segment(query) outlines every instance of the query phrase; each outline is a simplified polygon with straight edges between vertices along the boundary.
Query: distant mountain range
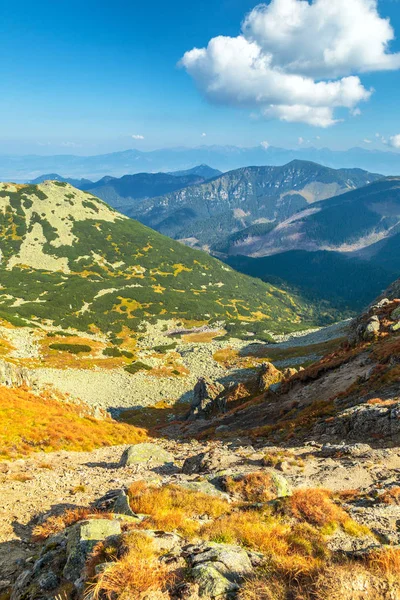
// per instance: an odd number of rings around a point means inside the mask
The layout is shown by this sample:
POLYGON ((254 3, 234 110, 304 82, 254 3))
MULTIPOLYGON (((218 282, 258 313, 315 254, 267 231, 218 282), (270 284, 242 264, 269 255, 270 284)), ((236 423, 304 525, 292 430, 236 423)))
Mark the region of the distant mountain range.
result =
POLYGON ((132 202, 130 206, 126 203, 123 208, 125 214, 173 238, 185 241, 189 245, 205 249, 220 250, 220 246, 229 236, 250 226, 256 226, 261 233, 312 204, 357 188, 377 180, 383 176, 356 169, 333 170, 307 161, 293 161, 282 167, 247 167, 229 172, 208 181, 140 202, 132 202))
POLYGON ((24 182, 34 179, 44 173, 61 173, 66 177, 77 179, 82 178, 96 180, 108 175, 119 177, 124 175, 145 172, 167 172, 189 170, 200 164, 207 164, 223 172, 247 166, 283 165, 295 159, 313 161, 332 168, 359 168, 388 175, 400 175, 400 152, 390 152, 357 148, 341 151, 312 148, 285 149, 276 147, 265 148, 261 146, 246 148, 234 146, 203 146, 195 148, 170 148, 144 152, 135 149, 94 156, 61 155, 51 156, 27 155, 0 155, 0 180, 24 182))
POLYGON ((221 175, 221 172, 206 165, 199 165, 189 170, 169 173, 140 173, 132 175, 125 175, 120 178, 106 176, 95 182, 85 179, 66 178, 54 173, 44 174, 28 182, 35 185, 47 181, 56 181, 68 183, 81 190, 91 192, 112 206, 122 211, 129 208, 140 200, 162 195, 196 184, 201 183, 213 177, 221 175))

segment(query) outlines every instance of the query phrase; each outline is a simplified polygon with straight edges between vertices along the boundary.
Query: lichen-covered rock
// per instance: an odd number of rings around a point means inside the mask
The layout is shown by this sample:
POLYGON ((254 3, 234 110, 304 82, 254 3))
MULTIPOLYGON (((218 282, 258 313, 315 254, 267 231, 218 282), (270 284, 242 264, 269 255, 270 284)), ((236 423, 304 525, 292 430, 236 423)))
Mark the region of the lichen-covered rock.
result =
POLYGON ((127 448, 124 452, 121 459, 121 466, 150 465, 155 467, 174 463, 174 456, 157 444, 151 443, 141 443, 127 448))
POLYGON ((229 500, 229 495, 224 492, 220 490, 214 485, 210 482, 206 480, 202 481, 186 481, 188 482, 183 481, 178 484, 182 487, 191 491, 202 493, 207 495, 220 497, 224 499, 229 500))
POLYGON ((208 543, 197 546, 193 546, 188 549, 188 561, 191 568, 191 574, 194 580, 198 584, 199 590, 199 596, 212 599, 217 598, 228 598, 237 591, 240 582, 247 576, 251 574, 253 567, 250 559, 246 551, 242 547, 226 544, 208 543))
POLYGON ((79 579, 84 568, 86 559, 97 543, 113 536, 117 536, 121 534, 121 524, 119 520, 97 519, 93 519, 78 523, 72 527, 68 533, 67 548, 67 560, 63 570, 63 577, 69 581, 74 582, 79 579))

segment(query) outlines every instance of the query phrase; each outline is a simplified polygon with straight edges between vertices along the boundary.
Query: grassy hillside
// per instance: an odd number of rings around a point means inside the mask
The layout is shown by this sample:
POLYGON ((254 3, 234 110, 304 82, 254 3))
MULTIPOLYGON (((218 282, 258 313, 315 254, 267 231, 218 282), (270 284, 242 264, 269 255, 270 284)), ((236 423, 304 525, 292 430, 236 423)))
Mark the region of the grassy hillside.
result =
POLYGON ((243 273, 260 278, 264 281, 278 285, 287 285, 294 286, 303 295, 316 303, 322 300, 328 301, 341 310, 360 311, 384 290, 395 277, 400 274, 400 267, 395 268, 396 254, 393 258, 392 270, 360 260, 351 259, 336 252, 321 251, 317 252, 308 252, 300 250, 296 250, 270 256, 257 258, 242 256, 232 256, 227 259, 227 263, 232 267, 243 273))
POLYGON ((0 386, 0 460, 29 455, 33 452, 42 451, 47 452, 61 450, 88 451, 104 446, 139 443, 145 440, 146 434, 144 430, 112 421, 111 419, 99 420, 93 418, 84 406, 62 402, 50 397, 35 395, 24 389, 8 389, 0 386))
POLYGON ((0 316, 13 320, 14 324, 31 323, 44 323, 63 329, 70 327, 83 331, 101 331, 116 336, 124 327, 133 332, 140 330, 144 321, 173 318, 208 323, 224 321, 228 330, 237 334, 247 333, 285 332, 305 327, 314 322, 330 320, 334 315, 329 313, 318 314, 312 304, 275 287, 242 275, 207 255, 179 244, 116 212, 98 199, 63 182, 46 182, 37 186, 29 185, 0 184, 1 277, 0 316))

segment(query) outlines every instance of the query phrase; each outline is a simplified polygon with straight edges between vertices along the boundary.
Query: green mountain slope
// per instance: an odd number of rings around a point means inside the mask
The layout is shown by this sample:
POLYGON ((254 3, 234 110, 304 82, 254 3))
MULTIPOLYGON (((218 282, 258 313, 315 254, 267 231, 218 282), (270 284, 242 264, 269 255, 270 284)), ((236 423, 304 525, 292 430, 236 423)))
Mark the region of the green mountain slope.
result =
POLYGON ((303 296, 314 302, 324 300, 343 310, 360 311, 385 289, 394 278, 400 274, 400 269, 399 265, 391 270, 362 260, 352 259, 335 252, 320 251, 310 252, 299 250, 295 250, 270 256, 255 258, 237 255, 228 257, 226 261, 230 266, 243 273, 260 278, 264 281, 280 286, 289 285, 297 288, 303 296))
POLYGON ((248 167, 229 172, 202 184, 194 185, 162 196, 134 204, 124 209, 125 214, 134 218, 173 238, 186 240, 189 244, 206 248, 218 244, 233 233, 257 223, 268 222, 278 223, 311 204, 365 185, 382 177, 357 169, 348 169, 334 170, 314 163, 302 161, 293 161, 282 167, 248 167))
MULTIPOLYGON (((358 254, 368 256, 367 249, 400 233, 400 178, 386 178, 364 187, 324 201, 315 203, 309 210, 302 211, 265 234, 253 238, 250 244, 236 244, 234 253, 258 256, 265 256, 289 250, 327 250, 358 254)), ((380 263, 384 264, 384 258, 380 257, 380 263)))
POLYGON ((116 334, 124 327, 136 332, 144 322, 162 319, 193 320, 209 323, 224 321, 229 332, 242 335, 249 334, 265 335, 268 331, 280 333, 303 328, 314 322, 329 322, 335 316, 324 305, 317 310, 313 304, 278 288, 240 274, 208 255, 179 244, 116 212, 100 200, 63 182, 46 182, 39 185, 0 184, 1 269, 0 316, 15 320, 19 318, 60 328, 72 327, 82 331, 97 330, 116 334))

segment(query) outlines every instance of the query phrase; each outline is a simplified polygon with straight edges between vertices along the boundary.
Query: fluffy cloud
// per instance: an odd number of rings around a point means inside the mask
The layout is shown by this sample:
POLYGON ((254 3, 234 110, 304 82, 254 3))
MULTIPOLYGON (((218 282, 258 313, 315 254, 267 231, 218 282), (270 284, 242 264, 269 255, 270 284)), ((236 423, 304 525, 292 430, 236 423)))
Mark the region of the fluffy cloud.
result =
POLYGON ((131 137, 135 140, 143 140, 145 139, 143 135, 137 134, 133 134, 131 137))
POLYGON ((260 145, 266 150, 270 147, 270 145, 268 141, 262 141, 260 145))
POLYGON ((400 54, 390 54, 388 44, 395 36, 389 21, 380 17, 377 8, 377 0, 314 0, 311 4, 306 0, 272 0, 268 5, 262 4, 253 9, 243 22, 241 35, 234 37, 219 36, 210 40, 207 48, 194 48, 183 56, 181 63, 207 98, 216 103, 259 109, 264 116, 291 122, 303 122, 326 128, 338 121, 334 115, 335 108, 346 108, 356 115, 358 103, 369 99, 372 92, 363 87, 358 74, 365 72, 400 68, 400 54))
POLYGON ((394 148, 399 149, 400 149, 400 134, 396 134, 398 135, 391 136, 389 139, 389 145, 394 148))

